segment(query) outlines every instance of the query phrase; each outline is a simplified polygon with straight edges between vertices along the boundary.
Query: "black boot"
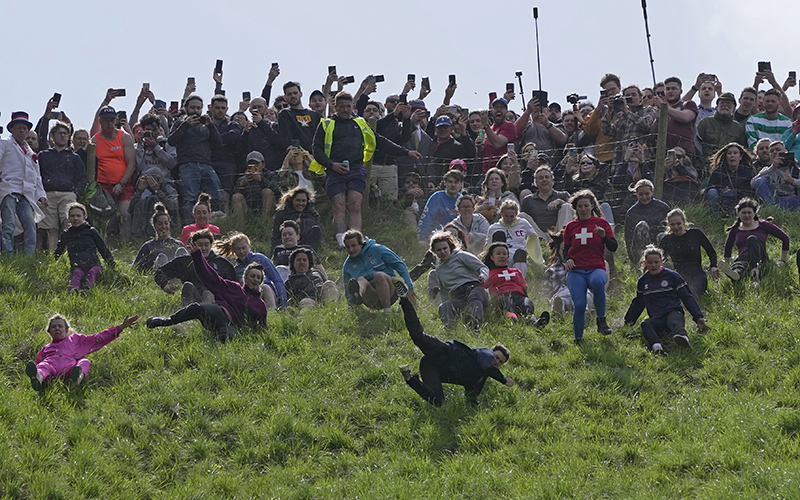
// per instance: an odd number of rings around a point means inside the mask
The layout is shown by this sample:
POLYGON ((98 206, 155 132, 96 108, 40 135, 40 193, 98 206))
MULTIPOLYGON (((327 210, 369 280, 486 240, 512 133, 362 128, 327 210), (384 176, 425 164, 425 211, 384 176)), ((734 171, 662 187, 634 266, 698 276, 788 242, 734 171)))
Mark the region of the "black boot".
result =
POLYGON ((146 327, 151 329, 159 327, 168 326, 172 324, 170 318, 156 317, 151 317, 146 320, 146 327))
POLYGON ((611 328, 608 325, 605 317, 597 317, 597 331, 604 335, 610 335, 612 332, 611 328))

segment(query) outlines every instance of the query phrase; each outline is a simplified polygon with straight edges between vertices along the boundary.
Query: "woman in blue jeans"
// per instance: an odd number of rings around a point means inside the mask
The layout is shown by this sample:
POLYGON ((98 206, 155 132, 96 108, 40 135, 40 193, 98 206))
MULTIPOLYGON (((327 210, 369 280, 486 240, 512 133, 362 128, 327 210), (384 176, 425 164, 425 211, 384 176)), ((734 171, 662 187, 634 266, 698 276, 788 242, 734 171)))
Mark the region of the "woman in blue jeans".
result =
POLYGON ((614 237, 613 230, 607 220, 603 218, 596 198, 591 191, 583 190, 573 195, 569 201, 576 213, 576 218, 568 224, 563 231, 564 253, 569 257, 565 263, 567 274, 566 283, 574 302, 573 319, 573 327, 576 346, 582 343, 585 319, 587 289, 592 289, 597 317, 597 331, 607 336, 612 332, 606 321, 605 314, 606 301, 605 288, 608 278, 604 256, 605 248, 612 252, 616 251, 618 244, 614 237))

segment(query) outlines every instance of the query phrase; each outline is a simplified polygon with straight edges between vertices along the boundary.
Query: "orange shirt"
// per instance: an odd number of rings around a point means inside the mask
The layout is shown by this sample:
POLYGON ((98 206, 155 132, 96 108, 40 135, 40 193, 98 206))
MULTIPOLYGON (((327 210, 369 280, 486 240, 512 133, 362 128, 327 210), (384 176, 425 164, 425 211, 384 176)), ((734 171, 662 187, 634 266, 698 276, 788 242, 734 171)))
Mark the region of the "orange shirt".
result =
POLYGON ((116 184, 121 180, 127 167, 124 152, 123 137, 124 131, 118 130, 116 137, 110 141, 103 138, 100 133, 95 134, 96 144, 97 170, 97 181, 101 183, 110 184, 116 184))

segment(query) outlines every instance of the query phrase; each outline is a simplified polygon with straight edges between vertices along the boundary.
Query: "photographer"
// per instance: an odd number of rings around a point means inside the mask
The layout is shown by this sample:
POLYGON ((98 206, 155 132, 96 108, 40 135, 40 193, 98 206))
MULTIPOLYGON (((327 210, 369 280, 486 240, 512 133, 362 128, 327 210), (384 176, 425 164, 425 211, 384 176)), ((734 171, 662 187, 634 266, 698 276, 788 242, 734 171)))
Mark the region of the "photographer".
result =
POLYGON ((609 106, 613 101, 613 98, 620 93, 621 84, 618 76, 611 73, 607 73, 601 78, 600 83, 601 90, 597 106, 585 119, 583 127, 584 131, 590 136, 594 138, 594 156, 603 163, 610 163, 614 159, 615 147, 613 143, 613 137, 605 134, 602 128, 602 119, 605 114, 610 111, 609 106))
POLYGON ((611 107, 603 116, 601 121, 603 134, 613 137, 616 143, 613 160, 616 165, 625 162, 625 151, 629 142, 640 139, 647 135, 655 119, 655 109, 651 107, 645 107, 641 105, 642 92, 637 85, 629 85, 623 91, 623 95, 614 98, 611 107))
POLYGON ((237 173, 236 158, 236 146, 242 135, 243 129, 237 121, 229 120, 227 116, 228 109, 228 101, 226 97, 218 94, 211 99, 211 119, 216 127, 222 142, 222 147, 212 147, 211 165, 219 177, 225 206, 229 203, 237 173))
POLYGON ((177 152, 175 147, 169 145, 161 127, 161 120, 156 115, 148 114, 141 119, 140 124, 144 130, 142 140, 136 146, 136 171, 140 174, 157 174, 168 184, 167 190, 177 199, 177 192, 172 184, 173 180, 172 172, 177 162, 177 152))
POLYGON ((151 223, 155 205, 159 203, 163 204, 171 216, 175 216, 178 212, 178 205, 177 194, 172 195, 175 191, 155 170, 148 174, 143 174, 139 177, 134 194, 130 202, 129 211, 131 218, 131 235, 136 236, 146 236, 151 237, 156 234, 151 223), (171 189, 172 193, 167 188, 171 189))
POLYGON ((788 153, 782 141, 775 141, 770 144, 769 149, 773 164, 764 168, 751 180, 750 185, 765 205, 776 205, 786 209, 797 210, 800 206, 800 173, 793 153, 788 153))
POLYGON ((517 144, 526 144, 530 142, 535 143, 539 151, 547 152, 552 158, 553 153, 556 148, 561 149, 567 142, 567 135, 559 128, 552 123, 537 99, 531 99, 528 103, 525 111, 516 122, 516 128, 518 135, 516 141, 517 144))
POLYGON ((219 210, 222 199, 221 186, 219 178, 211 165, 211 154, 212 148, 220 148, 223 144, 222 139, 216 126, 209 116, 202 114, 203 106, 202 98, 192 93, 183 104, 188 115, 174 123, 169 135, 168 143, 177 148, 177 163, 181 180, 179 186, 183 202, 181 217, 185 221, 191 221, 192 208, 201 190, 211 195, 215 210, 219 210))

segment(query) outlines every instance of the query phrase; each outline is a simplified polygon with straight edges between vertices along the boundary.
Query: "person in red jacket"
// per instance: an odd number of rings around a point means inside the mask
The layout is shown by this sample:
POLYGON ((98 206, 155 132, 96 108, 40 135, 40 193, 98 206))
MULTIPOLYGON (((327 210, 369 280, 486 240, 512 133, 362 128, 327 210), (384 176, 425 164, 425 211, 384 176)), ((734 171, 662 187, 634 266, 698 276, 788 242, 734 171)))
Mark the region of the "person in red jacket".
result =
POLYGON ((75 385, 80 384, 88 373, 91 362, 85 356, 100 349, 107 344, 119 337, 123 330, 136 323, 138 316, 127 316, 121 325, 113 326, 102 332, 92 335, 81 335, 74 332, 65 317, 60 314, 56 314, 49 319, 47 331, 52 338, 52 342, 43 347, 37 356, 36 361, 30 360, 26 365, 26 373, 30 378, 33 389, 38 391, 42 390, 44 382, 48 379, 57 376, 68 379, 75 385))
POLYGON ((509 254, 509 249, 507 244, 503 242, 494 242, 488 248, 484 256, 483 261, 490 270, 488 278, 484 284, 488 291, 492 302, 505 312, 506 317, 516 321, 520 313, 537 328, 541 328, 549 323, 549 312, 544 311, 538 319, 534 314, 534 305, 531 299, 527 296, 528 286, 523 274, 520 270, 508 266, 509 254))

